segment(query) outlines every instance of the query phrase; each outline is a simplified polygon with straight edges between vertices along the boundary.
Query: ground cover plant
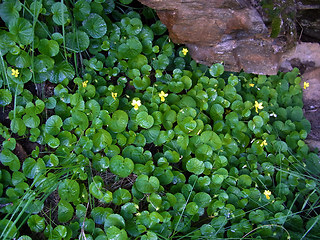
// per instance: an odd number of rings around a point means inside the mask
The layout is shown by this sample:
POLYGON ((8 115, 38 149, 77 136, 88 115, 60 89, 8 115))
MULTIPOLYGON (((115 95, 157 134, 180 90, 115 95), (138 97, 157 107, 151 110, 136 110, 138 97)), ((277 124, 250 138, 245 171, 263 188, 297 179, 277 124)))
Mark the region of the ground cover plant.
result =
POLYGON ((190 58, 187 47, 174 45, 168 37, 165 26, 157 19, 154 12, 131 0, 27 1, 7 0, 0 3, 0 16, 4 26, 0 31, 0 102, 1 108, 0 139, 1 145, 0 162, 0 239, 7 239, 249 239, 320 239, 319 204, 319 158, 304 142, 310 129, 310 123, 303 116, 302 91, 298 69, 275 76, 259 76, 251 74, 225 72, 222 62, 209 67, 197 64, 190 58))

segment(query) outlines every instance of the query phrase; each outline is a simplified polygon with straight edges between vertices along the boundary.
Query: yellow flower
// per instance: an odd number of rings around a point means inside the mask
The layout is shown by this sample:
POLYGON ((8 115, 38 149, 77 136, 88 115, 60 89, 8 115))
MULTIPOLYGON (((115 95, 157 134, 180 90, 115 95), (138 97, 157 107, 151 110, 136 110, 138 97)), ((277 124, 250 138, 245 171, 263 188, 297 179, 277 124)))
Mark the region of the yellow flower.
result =
POLYGON ((248 85, 251 87, 254 87, 254 84, 252 83, 248 85))
POLYGON ((309 87, 309 83, 308 82, 304 82, 304 89, 308 88, 309 87))
POLYGON ((165 100, 165 96, 166 97, 169 95, 163 91, 162 90, 160 94, 159 92, 159 97, 160 97, 162 102, 166 101, 165 100))
POLYGON ((265 189, 264 194, 268 200, 270 199, 271 191, 267 190, 266 191, 265 189))
POLYGON ((117 94, 118 93, 113 93, 112 91, 112 96, 114 100, 116 100, 117 94))
POLYGON ((266 140, 263 140, 260 145, 262 147, 266 146, 267 144, 266 140))
POLYGON ((16 69, 12 69, 12 75, 16 77, 18 77, 19 73, 18 69, 14 70, 16 69))
POLYGON ((183 55, 187 55, 188 51, 188 49, 187 48, 183 48, 182 51, 183 55))
POLYGON ((137 100, 134 99, 132 102, 132 106, 134 106, 134 109, 137 110, 138 110, 139 106, 141 106, 141 101, 139 99, 137 100))
POLYGON ((83 88, 86 88, 87 86, 88 80, 82 83, 83 88))
POLYGON ((254 104, 255 110, 258 114, 258 109, 263 109, 264 107, 263 108, 262 103, 257 103, 259 102, 255 101, 255 106, 254 104))

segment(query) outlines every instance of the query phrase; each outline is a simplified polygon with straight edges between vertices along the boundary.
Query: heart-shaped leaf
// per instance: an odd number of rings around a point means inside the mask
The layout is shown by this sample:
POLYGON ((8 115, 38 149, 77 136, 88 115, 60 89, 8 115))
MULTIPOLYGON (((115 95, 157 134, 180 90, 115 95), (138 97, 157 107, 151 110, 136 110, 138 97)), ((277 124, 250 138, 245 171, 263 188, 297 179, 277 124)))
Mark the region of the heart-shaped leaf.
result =
POLYGON ((136 117, 136 120, 139 125, 143 128, 144 128, 148 129, 152 127, 154 123, 154 119, 153 118, 150 114, 149 116, 148 113, 143 111, 144 112, 139 112, 136 117))
POLYGON ((138 177, 136 180, 135 185, 140 192, 145 193, 151 193, 155 192, 159 189, 160 183, 158 179, 156 177, 152 176, 150 178, 146 175, 143 175, 143 174, 139 176, 138 177))
POLYGON ((132 172, 134 168, 134 164, 132 160, 128 158, 123 158, 122 156, 118 155, 114 156, 110 159, 110 164, 109 169, 110 167, 111 172, 121 177, 128 177, 132 172))
POLYGON ((0 154, 0 162, 5 166, 9 166, 9 167, 12 171, 16 171, 20 169, 20 162, 17 156, 10 151, 9 149, 3 149, 0 154))
POLYGON ((126 129, 128 122, 128 117, 127 113, 121 110, 118 110, 114 112, 111 119, 109 127, 111 131, 115 132, 116 133, 122 132, 126 129))
POLYGON ((23 168, 23 173, 24 173, 26 177, 33 179, 37 176, 42 174, 45 173, 46 169, 46 167, 44 162, 40 157, 37 161, 32 158, 27 158, 23 163, 22 170, 23 168))
POLYGON ((44 218, 39 216, 40 215, 33 215, 31 216, 30 216, 27 222, 28 226, 30 227, 31 231, 36 232, 42 232, 44 229, 46 225, 45 223, 45 219, 44 218))

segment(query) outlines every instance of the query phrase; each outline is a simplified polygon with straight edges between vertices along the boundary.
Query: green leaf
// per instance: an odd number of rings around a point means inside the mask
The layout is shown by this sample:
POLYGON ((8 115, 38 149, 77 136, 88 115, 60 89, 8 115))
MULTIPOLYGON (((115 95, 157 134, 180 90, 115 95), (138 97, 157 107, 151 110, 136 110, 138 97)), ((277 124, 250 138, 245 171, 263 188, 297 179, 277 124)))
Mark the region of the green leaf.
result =
POLYGON ((43 54, 51 57, 56 56, 59 52, 59 44, 55 40, 41 39, 39 43, 39 45, 38 50, 43 54))
POLYGON ((5 218, 4 217, 1 221, 0 219, 0 232, 2 237, 3 235, 7 236, 6 239, 13 239, 17 234, 18 230, 14 223, 11 221, 5 218), (6 229, 6 232, 3 231, 6 229))
MULTIPOLYGON (((7 54, 7 60, 10 64, 16 66, 14 67, 23 68, 27 68, 31 66, 31 58, 29 54, 22 50, 21 50, 19 54, 18 55, 14 55, 10 53, 7 54)), ((19 79, 21 75, 17 77, 19 78, 15 78, 11 77, 14 79, 19 79)), ((10 74, 11 76, 11 71, 10 74)))
POLYGON ((61 199, 66 201, 69 202, 74 202, 78 200, 79 199, 80 187, 77 181, 69 179, 66 179, 59 184, 58 192, 61 199))
POLYGON ((146 175, 143 175, 143 174, 139 176, 138 177, 136 180, 135 185, 138 190, 139 191, 143 193, 151 193, 156 192, 159 188, 160 184, 158 179, 156 177, 152 176, 150 178, 146 175))
MULTIPOLYGON (((82 112, 77 110, 73 110, 72 113, 72 122, 80 127, 80 129, 84 131, 85 130, 88 128, 89 122, 89 121, 86 114, 82 112)), ((96 140, 99 141, 99 139, 96 140)))
POLYGON ((143 128, 148 129, 152 127, 154 123, 154 120, 152 116, 150 115, 147 114, 149 113, 142 111, 144 112, 139 112, 136 117, 136 120, 139 125, 143 128))
POLYGON ((14 36, 16 40, 17 41, 21 44, 23 45, 27 45, 30 44, 33 40, 33 31, 31 23, 27 20, 23 18, 18 18, 11 21, 10 20, 9 26, 9 30, 14 36))
POLYGON ((88 18, 85 19, 82 24, 83 24, 84 27, 89 35, 94 38, 100 38, 104 36, 106 34, 107 30, 107 26, 103 18, 97 14, 95 13, 91 13, 88 18))
POLYGON ((242 175, 240 176, 239 177, 238 182, 238 186, 245 188, 249 188, 251 185, 252 184, 252 180, 250 176, 248 175, 242 175))
POLYGON ((187 214, 192 215, 193 215, 197 214, 199 210, 199 206, 194 202, 189 202, 187 205, 185 210, 187 214))
POLYGON ((89 185, 89 190, 90 194, 91 194, 96 198, 100 200, 102 200, 104 196, 104 192, 102 190, 103 186, 102 182, 94 181, 89 185))
POLYGON ((255 210, 257 211, 251 211, 249 214, 249 220, 255 224, 257 224, 261 223, 265 220, 265 216, 264 211, 260 210, 255 210))
POLYGON ((27 178, 33 179, 39 175, 45 174, 46 168, 44 161, 40 158, 36 161, 32 158, 28 158, 24 160, 22 168, 23 170, 23 172, 27 178))
POLYGON ((132 172, 134 168, 134 164, 132 160, 128 158, 123 158, 123 157, 119 155, 114 155, 110 160, 110 165, 109 167, 111 172, 119 176, 124 178, 129 176, 132 172))
POLYGON ((108 237, 108 239, 113 240, 113 239, 116 240, 126 240, 128 239, 127 232, 123 229, 120 230, 120 229, 115 226, 111 226, 106 228, 105 227, 105 231, 108 237))
POLYGON ((93 144, 95 148, 94 151, 96 152, 101 151, 101 150, 106 148, 106 147, 111 145, 112 143, 112 138, 109 132, 103 129, 99 129, 98 132, 93 135, 93 144))
MULTIPOLYGON (((152 65, 154 69, 165 70, 169 64, 170 62, 169 58, 165 55, 164 54, 160 54, 157 58, 157 59, 152 62, 152 65)), ((182 87, 181 92, 184 88, 184 84, 181 82, 173 82, 171 83, 175 84, 175 88, 174 86, 172 91, 170 88, 170 91, 177 93, 181 91, 177 90, 175 89, 179 89, 180 85, 182 87)))
POLYGON ((142 51, 142 45, 140 41, 135 38, 129 38, 126 43, 121 44, 118 49, 119 56, 121 59, 124 58, 133 58, 139 55, 142 51))
POLYGON ((16 0, 17 1, 5 1, 1 4, 0 5, 0 16, 5 23, 9 23, 10 21, 14 21, 18 19, 19 17, 19 11, 21 10, 22 6, 20 2, 16 0))
POLYGON ((53 69, 54 65, 54 60, 46 55, 39 55, 34 58, 34 71, 37 73, 44 73, 48 72, 48 71, 53 69))
POLYGON ((85 0, 80 0, 75 3, 75 5, 73 11, 74 16, 77 21, 83 21, 89 16, 91 9, 89 2, 88 2, 85 0))
POLYGON ((133 0, 120 0, 121 3, 126 5, 130 4, 133 0))
POLYGON ((51 12, 52 12, 53 16, 52 18, 55 24, 60 25, 64 25, 71 20, 70 19, 70 18, 67 7, 64 3, 60 2, 57 2, 53 4, 51 8, 51 12))
POLYGON ((128 122, 128 117, 127 113, 121 110, 117 110, 113 113, 109 126, 110 130, 116 133, 118 133, 122 132, 126 129, 128 122))
POLYGON ((58 206, 58 218, 59 222, 63 223, 67 222, 72 219, 74 213, 74 209, 70 203, 64 200, 60 200, 58 206))
POLYGON ((158 20, 157 22, 151 25, 151 28, 155 35, 161 35, 165 33, 167 29, 165 25, 160 21, 158 20))
POLYGON ((27 222, 28 225, 31 231, 36 232, 42 232, 44 229, 46 225, 45 223, 45 219, 44 218, 39 216, 40 215, 34 215, 30 216, 27 222))
POLYGON ((200 141, 212 147, 214 149, 212 150, 217 150, 221 148, 222 146, 222 142, 220 138, 215 132, 211 131, 204 131, 200 136, 200 141))
POLYGON ((224 66, 222 64, 218 63, 213 65, 212 65, 209 70, 210 75, 214 77, 219 77, 224 71, 224 66))
POLYGON ((208 207, 211 201, 211 197, 208 193, 202 192, 197 193, 194 197, 193 200, 199 207, 203 208, 208 207))
POLYGON ((9 166, 10 170, 14 171, 18 171, 20 168, 20 162, 17 156, 14 154, 8 149, 3 149, 1 153, 0 154, 0 162, 5 166, 9 166))
POLYGON ((40 122, 40 118, 36 115, 31 115, 27 114, 23 116, 23 121, 26 127, 33 128, 37 128, 39 126, 40 122))
POLYGON ((26 130, 26 127, 22 119, 16 118, 17 119, 13 119, 10 124, 10 128, 12 132, 16 133, 20 136, 24 135, 26 130))
POLYGON ((121 205, 126 203, 130 201, 131 199, 131 195, 129 191, 125 189, 120 188, 116 190, 113 194, 113 203, 117 205, 121 205))
POLYGON ((177 138, 177 143, 182 149, 186 150, 189 144, 189 137, 185 135, 179 135, 177 138))
POLYGON ((106 219, 104 225, 105 230, 107 233, 107 229, 113 226, 121 228, 124 228, 125 226, 125 222, 122 216, 118 214, 110 214, 106 219))
POLYGON ((202 174, 205 169, 204 163, 196 158, 192 158, 187 162, 186 167, 188 171, 193 173, 197 175, 202 174))
POLYGON ((75 32, 69 33, 66 34, 66 45, 69 49, 78 53, 81 52, 85 51, 89 46, 90 42, 88 35, 84 32, 80 30, 76 30, 75 32))
POLYGON ((12 100, 12 96, 9 90, 5 89, 0 89, 0 106, 5 106, 10 104, 12 100))
POLYGON ((58 135, 60 131, 60 129, 63 124, 62 120, 58 115, 54 115, 47 119, 47 120, 45 124, 45 130, 48 134, 53 135, 58 135))
MULTIPOLYGON (((8 149, 12 151, 16 148, 16 142, 15 138, 10 138, 4 141, 2 146, 4 146, 2 147, 8 149)), ((0 180, 1 178, 1 173, 0 175, 0 180)))
POLYGON ((56 227, 55 227, 52 233, 52 238, 55 239, 60 239, 58 240, 65 238, 67 235, 67 228, 65 226, 59 225, 56 227))
POLYGON ((126 24, 125 27, 126 31, 128 34, 129 35, 138 35, 142 29, 143 25, 140 19, 138 18, 131 18, 133 19, 129 19, 129 24, 126 24))
POLYGON ((75 72, 73 68, 68 62, 64 61, 62 61, 62 62, 54 66, 53 70, 50 71, 50 74, 49 81, 56 84, 63 82, 66 78, 69 80, 73 79, 75 74, 75 72))

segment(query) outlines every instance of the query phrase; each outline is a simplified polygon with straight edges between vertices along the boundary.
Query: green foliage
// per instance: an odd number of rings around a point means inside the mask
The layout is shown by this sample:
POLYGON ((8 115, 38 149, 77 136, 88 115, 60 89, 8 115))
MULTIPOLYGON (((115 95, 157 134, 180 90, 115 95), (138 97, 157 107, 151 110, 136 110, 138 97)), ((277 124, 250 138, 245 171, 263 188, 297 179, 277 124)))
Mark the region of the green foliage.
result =
POLYGON ((276 76, 258 76, 251 74, 225 72, 223 62, 208 67, 193 62, 183 48, 173 44, 167 35, 165 25, 155 18, 155 12, 130 0, 27 1, 7 0, 0 3, 0 16, 5 25, 0 31, 0 108, 6 119, 0 123, 0 239, 31 239, 26 233, 41 234, 49 239, 219 239, 227 238, 282 239, 320 238, 317 212, 319 197, 319 156, 310 151, 305 141, 312 125, 303 116, 302 92, 297 68, 288 74, 280 73, 276 76), (20 147, 26 148, 24 155, 20 147))

